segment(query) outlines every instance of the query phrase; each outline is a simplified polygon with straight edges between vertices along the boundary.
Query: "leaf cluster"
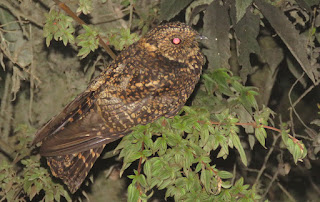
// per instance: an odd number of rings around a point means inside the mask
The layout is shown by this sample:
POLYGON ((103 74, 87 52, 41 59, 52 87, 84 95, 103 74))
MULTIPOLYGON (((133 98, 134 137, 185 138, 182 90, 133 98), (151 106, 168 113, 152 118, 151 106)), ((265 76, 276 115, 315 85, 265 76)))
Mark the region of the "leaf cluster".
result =
POLYGON ((74 43, 74 38, 73 34, 75 30, 72 24, 73 23, 73 19, 71 17, 67 16, 61 12, 59 12, 55 10, 50 10, 50 11, 46 16, 46 22, 43 29, 43 34, 46 39, 46 45, 48 46, 50 45, 50 41, 53 39, 57 41, 62 41, 65 46, 69 43, 74 43))
POLYGON ((60 201, 62 197, 68 201, 72 201, 68 191, 59 182, 55 182, 50 171, 41 165, 39 156, 30 155, 31 152, 28 146, 33 141, 31 135, 35 131, 30 126, 24 125, 20 125, 16 130, 16 136, 17 142, 15 145, 16 155, 14 161, 10 162, 7 160, 2 160, 0 164, 0 200, 13 201, 31 200, 35 199, 49 202, 54 201, 60 201))
POLYGON ((137 41, 138 41, 139 37, 136 33, 132 33, 131 34, 130 29, 120 28, 122 29, 111 29, 109 33, 107 34, 108 36, 110 45, 114 46, 115 49, 121 51, 121 50, 137 41))
MULTIPOLYGON (((173 197, 177 201, 218 201, 222 200, 231 201, 237 198, 243 200, 258 200, 259 196, 247 185, 243 185, 243 179, 239 179, 234 185, 225 180, 236 176, 224 170, 218 169, 214 159, 221 157, 225 159, 230 155, 229 150, 234 148, 239 152, 242 163, 247 166, 246 155, 240 140, 239 119, 250 119, 254 121, 248 126, 254 130, 255 135, 260 144, 265 147, 266 131, 262 126, 267 124, 272 113, 270 109, 264 108, 259 111, 253 95, 257 93, 252 88, 241 85, 238 78, 231 76, 230 72, 225 69, 218 69, 203 75, 203 81, 205 85, 202 96, 195 97, 195 104, 191 107, 185 106, 180 115, 170 119, 160 119, 154 123, 136 127, 133 133, 123 138, 116 150, 121 150, 120 155, 123 160, 121 173, 131 165, 134 161, 139 160, 139 167, 143 165, 143 173, 138 170, 134 170, 134 175, 129 176, 132 182, 128 189, 128 201, 146 200, 152 196, 152 191, 155 187, 160 190, 166 188, 166 197, 173 197), (203 105, 208 99, 212 100, 210 105, 203 105), (214 151, 219 151, 217 155, 213 158, 214 151), (214 110, 219 106, 219 111, 214 110)), ((294 149, 288 146, 289 151, 293 154, 295 160, 303 158, 306 154, 304 150, 296 149, 299 145, 305 147, 298 140, 294 149)), ((288 134, 284 129, 283 136, 288 138, 288 134)))

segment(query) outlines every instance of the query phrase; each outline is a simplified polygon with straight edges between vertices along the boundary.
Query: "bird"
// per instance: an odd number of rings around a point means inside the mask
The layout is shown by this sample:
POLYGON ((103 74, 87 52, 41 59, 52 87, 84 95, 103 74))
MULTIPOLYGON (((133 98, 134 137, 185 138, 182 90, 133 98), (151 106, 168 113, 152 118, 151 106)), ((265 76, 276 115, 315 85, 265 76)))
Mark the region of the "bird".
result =
POLYGON ((157 26, 148 32, 136 42, 120 52, 113 62, 95 78, 90 82, 86 90, 81 93, 58 114, 37 131, 32 144, 42 143, 40 149, 40 155, 46 158, 52 174, 63 181, 67 186, 70 192, 74 193, 78 190, 88 173, 106 145, 130 133, 134 126, 151 123, 161 117, 171 118, 178 114, 193 91, 200 78, 204 61, 204 57, 199 48, 199 39, 205 38, 187 24, 180 22, 169 22, 157 26))

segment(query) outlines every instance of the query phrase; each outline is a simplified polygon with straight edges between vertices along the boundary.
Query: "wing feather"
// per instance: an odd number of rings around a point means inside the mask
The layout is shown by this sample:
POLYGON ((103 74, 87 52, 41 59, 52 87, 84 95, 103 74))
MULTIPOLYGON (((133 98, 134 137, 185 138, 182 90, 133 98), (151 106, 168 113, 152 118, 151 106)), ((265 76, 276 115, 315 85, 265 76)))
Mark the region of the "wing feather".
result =
POLYGON ((94 92, 91 91, 87 92, 85 91, 79 95, 70 103, 63 109, 61 113, 54 117, 46 124, 39 130, 37 132, 35 135, 36 136, 32 144, 35 144, 56 133, 63 128, 69 123, 73 120, 74 120, 78 119, 81 115, 82 114, 86 113, 90 110, 93 105, 93 102, 94 92))
POLYGON ((71 193, 74 193, 80 186, 90 170, 102 151, 104 147, 104 145, 93 149, 78 153, 61 156, 47 157, 48 164, 54 176, 61 178, 68 187, 71 193))

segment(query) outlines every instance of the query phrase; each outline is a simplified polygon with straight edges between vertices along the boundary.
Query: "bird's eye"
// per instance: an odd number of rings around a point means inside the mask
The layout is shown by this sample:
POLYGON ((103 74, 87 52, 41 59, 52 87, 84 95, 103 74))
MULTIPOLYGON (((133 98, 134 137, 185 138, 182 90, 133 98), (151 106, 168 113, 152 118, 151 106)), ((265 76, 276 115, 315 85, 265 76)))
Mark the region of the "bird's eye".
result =
POLYGON ((181 39, 176 37, 172 39, 172 43, 176 45, 180 44, 181 43, 181 39))

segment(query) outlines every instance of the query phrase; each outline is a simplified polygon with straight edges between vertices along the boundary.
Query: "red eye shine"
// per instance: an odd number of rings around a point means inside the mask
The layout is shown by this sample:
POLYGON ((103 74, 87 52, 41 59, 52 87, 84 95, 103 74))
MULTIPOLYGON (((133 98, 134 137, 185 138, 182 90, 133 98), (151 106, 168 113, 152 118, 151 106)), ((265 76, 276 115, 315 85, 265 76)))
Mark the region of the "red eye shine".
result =
POLYGON ((178 38, 173 38, 172 43, 177 45, 180 44, 181 40, 178 38))

